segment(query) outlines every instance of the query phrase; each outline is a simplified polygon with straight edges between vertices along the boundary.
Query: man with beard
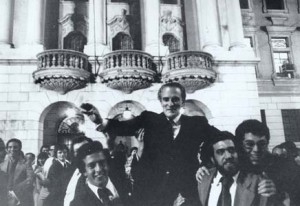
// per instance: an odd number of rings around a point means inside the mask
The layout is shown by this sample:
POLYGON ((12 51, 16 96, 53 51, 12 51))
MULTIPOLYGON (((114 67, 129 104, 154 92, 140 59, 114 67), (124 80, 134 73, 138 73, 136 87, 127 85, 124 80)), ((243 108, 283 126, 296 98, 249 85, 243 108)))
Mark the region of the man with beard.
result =
POLYGON ((210 142, 204 143, 203 148, 201 152, 205 152, 211 159, 215 166, 209 170, 210 174, 203 176, 202 182, 198 184, 199 198, 202 206, 229 206, 233 205, 254 206, 260 206, 269 205, 271 200, 266 197, 259 195, 260 183, 263 181, 259 175, 244 172, 240 170, 239 165, 238 154, 234 142, 234 137, 230 132, 222 131, 210 142))
POLYGON ((121 183, 109 176, 109 166, 107 160, 106 153, 103 148, 102 144, 100 142, 94 141, 85 144, 79 148, 76 158, 77 160, 78 168, 82 175, 79 179, 75 191, 75 195, 73 200, 70 205, 73 206, 119 206, 132 205, 127 203, 128 193, 124 192, 124 188, 121 183))

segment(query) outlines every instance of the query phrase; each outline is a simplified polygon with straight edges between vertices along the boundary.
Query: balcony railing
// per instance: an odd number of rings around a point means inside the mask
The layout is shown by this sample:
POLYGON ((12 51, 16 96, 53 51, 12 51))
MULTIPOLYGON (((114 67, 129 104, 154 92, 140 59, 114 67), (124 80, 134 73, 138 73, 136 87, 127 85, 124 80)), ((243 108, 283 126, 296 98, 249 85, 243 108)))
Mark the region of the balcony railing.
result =
POLYGON ((119 50, 106 54, 104 57, 104 67, 103 72, 100 73, 101 81, 109 87, 111 88, 120 90, 126 93, 131 93, 132 91, 149 87, 154 80, 156 73, 153 67, 153 57, 145 52, 134 50, 119 50))
POLYGON ((166 71, 163 72, 163 82, 178 82, 182 84, 186 89, 188 93, 192 93, 196 90, 204 88, 213 83, 216 78, 216 73, 212 67, 213 61, 211 55, 207 53, 198 51, 181 51, 183 52, 178 52, 170 54, 167 58, 166 65, 166 71))
POLYGON ((66 50, 56 49, 54 50, 48 50, 41 53, 37 55, 38 63, 38 69, 33 74, 36 83, 39 83, 43 88, 56 91, 62 94, 64 94, 72 90, 84 88, 89 80, 91 74, 88 67, 88 56, 80 52, 75 51, 71 50, 66 50))

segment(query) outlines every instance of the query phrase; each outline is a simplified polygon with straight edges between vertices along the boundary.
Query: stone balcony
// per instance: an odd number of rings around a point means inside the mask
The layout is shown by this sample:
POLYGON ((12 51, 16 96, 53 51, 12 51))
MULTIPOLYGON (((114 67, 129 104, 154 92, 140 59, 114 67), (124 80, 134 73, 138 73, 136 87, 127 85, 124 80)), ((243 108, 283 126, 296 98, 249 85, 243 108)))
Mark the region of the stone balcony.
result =
POLYGON ((80 52, 69 50, 55 49, 53 50, 49 50, 42 52, 37 55, 38 63, 38 67, 37 71, 33 72, 33 76, 35 83, 40 84, 40 86, 46 89, 51 90, 64 94, 70 91, 78 89, 84 88, 90 80, 91 73, 90 73, 88 65, 88 56, 80 52))
POLYGON ((173 82, 177 82, 183 85, 188 93, 192 93, 197 90, 207 87, 215 81, 217 75, 215 71, 213 70, 212 65, 213 61, 211 55, 207 53, 198 51, 183 51, 179 52, 173 53, 167 56, 165 68, 162 74, 162 79, 164 83, 173 82))
POLYGON ((132 91, 145 88, 150 87, 156 76, 156 72, 153 68, 153 57, 147 53, 141 51, 133 50, 118 50, 105 55, 103 61, 103 70, 100 74, 101 82, 110 88, 120 90, 126 93, 131 93, 132 91))

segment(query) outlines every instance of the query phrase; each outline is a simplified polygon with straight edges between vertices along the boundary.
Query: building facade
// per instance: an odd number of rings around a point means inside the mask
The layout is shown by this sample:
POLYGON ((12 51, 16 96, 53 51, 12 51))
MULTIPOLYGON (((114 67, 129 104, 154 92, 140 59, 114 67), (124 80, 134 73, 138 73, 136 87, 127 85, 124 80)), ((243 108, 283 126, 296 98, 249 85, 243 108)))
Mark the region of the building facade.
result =
MULTIPOLYGON (((72 138, 84 131, 88 136, 101 141, 105 144, 105 136, 95 130, 95 126, 82 115, 78 109, 81 104, 87 102, 94 104, 100 111, 103 117, 125 119, 147 110, 158 112, 163 111, 156 96, 159 88, 164 82, 181 82, 188 92, 187 99, 183 113, 190 115, 205 115, 211 124, 222 130, 234 131, 238 124, 247 119, 252 118, 265 121, 271 130, 271 147, 288 139, 300 144, 300 87, 299 72, 300 62, 297 58, 300 45, 299 19, 300 15, 300 5, 298 0, 239 0, 75 0, 1 0, 0 5, 1 12, 0 51, 0 136, 5 141, 14 137, 23 140, 23 151, 36 153, 42 144, 61 143, 69 144, 72 138)), ((117 137, 116 145, 121 139, 130 147, 136 144, 134 137, 117 137)))

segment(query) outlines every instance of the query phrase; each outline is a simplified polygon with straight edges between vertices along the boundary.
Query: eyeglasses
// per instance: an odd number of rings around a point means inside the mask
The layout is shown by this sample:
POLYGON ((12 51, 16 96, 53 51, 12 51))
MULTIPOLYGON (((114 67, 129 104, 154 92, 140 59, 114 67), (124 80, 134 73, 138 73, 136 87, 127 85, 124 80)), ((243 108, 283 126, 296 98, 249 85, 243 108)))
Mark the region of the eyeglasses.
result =
POLYGON ((253 149, 255 145, 260 149, 265 149, 267 147, 268 143, 267 141, 262 140, 257 142, 248 140, 247 140, 243 142, 243 146, 244 145, 246 149, 253 149))

